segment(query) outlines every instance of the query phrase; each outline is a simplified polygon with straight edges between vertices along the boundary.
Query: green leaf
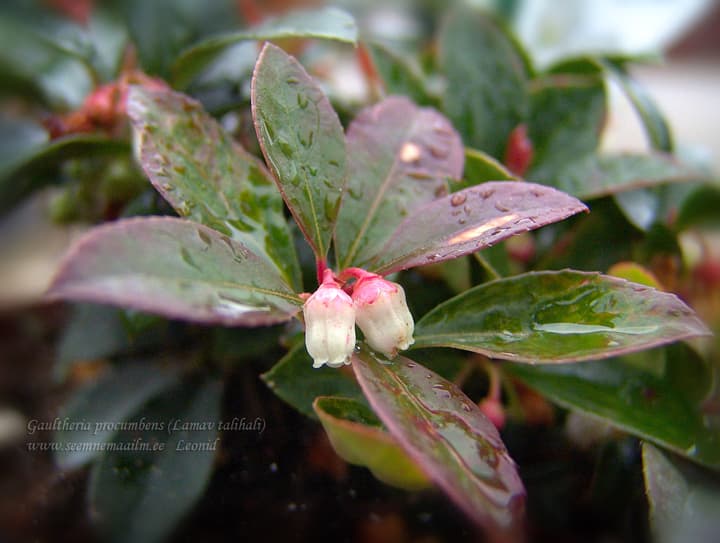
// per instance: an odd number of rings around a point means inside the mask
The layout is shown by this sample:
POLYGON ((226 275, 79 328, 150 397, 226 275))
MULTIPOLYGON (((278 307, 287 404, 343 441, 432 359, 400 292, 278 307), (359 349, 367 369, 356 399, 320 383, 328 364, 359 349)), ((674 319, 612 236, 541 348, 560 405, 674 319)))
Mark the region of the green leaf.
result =
POLYGON ((587 209, 585 205, 573 197, 545 186, 522 182, 501 181, 484 183, 434 201, 418 209, 397 228, 375 259, 370 264, 370 269, 383 274, 426 264, 448 260, 483 249, 514 235, 532 230, 563 219, 587 209))
POLYGON ((59 341, 57 349, 57 356, 54 371, 56 379, 61 380, 65 378, 69 367, 72 363, 80 360, 84 361, 107 357, 127 349, 130 343, 130 338, 123 325, 121 311, 116 308, 92 304, 76 304, 59 341))
POLYGON ((302 288, 299 267, 291 235, 283 213, 284 205, 276 186, 263 165, 230 137, 215 120, 204 111, 199 103, 184 95, 167 90, 151 91, 135 86, 131 91, 128 102, 128 111, 134 125, 139 142, 140 160, 144 170, 155 187, 180 215, 204 224, 251 248, 259 255, 267 255, 292 287, 299 292, 302 288))
POLYGON ((146 72, 159 74, 164 77, 168 74, 175 59, 179 53, 191 44, 211 35, 232 29, 239 24, 238 12, 234 3, 227 0, 206 0, 202 2, 169 0, 154 0, 150 2, 143 0, 126 0, 117 3, 138 53, 140 64, 146 72))
POLYGON ((482 150, 497 158, 502 157, 511 131, 526 118, 528 113, 527 68, 522 53, 504 30, 489 17, 469 8, 460 8, 453 11, 444 23, 439 36, 439 64, 447 79, 447 84, 443 99, 444 110, 462 136, 466 145, 482 150))
POLYGON ((119 425, 127 419, 152 397, 177 384, 178 380, 177 374, 146 363, 133 363, 119 366, 102 375, 99 380, 77 391, 62 408, 58 418, 77 424, 76 428, 61 429, 55 433, 54 441, 63 445, 55 453, 55 460, 61 469, 73 469, 81 466, 98 457, 104 449, 104 444, 110 441, 116 433, 119 425))
POLYGON ((337 369, 326 366, 319 368, 312 368, 313 362, 306 350, 303 342, 294 347, 272 368, 261 376, 263 380, 274 393, 294 408, 310 418, 316 418, 313 403, 318 396, 332 396, 364 401, 364 398, 351 372, 344 368, 337 369))
POLYGON ((692 227, 701 226, 710 226, 717 227, 720 223, 720 218, 718 211, 720 208, 720 188, 716 185, 709 185, 699 187, 690 194, 681 204, 674 227, 678 231, 682 231, 692 227))
POLYGON ((590 363, 549 366, 533 366, 525 364, 505 364, 504 370, 563 407, 574 409, 596 416, 620 429, 668 448, 699 463, 716 468, 720 467, 720 440, 717 432, 702 407, 712 382, 712 376, 708 368, 693 350, 681 343, 663 349, 647 353, 650 360, 638 365, 635 356, 598 361, 590 363))
POLYGON ((337 217, 346 175, 346 157, 344 133, 336 113, 320 88, 297 61, 269 42, 264 47, 257 61, 252 84, 252 108, 256 131, 261 147, 287 205, 314 251, 317 259, 325 259, 337 217))
POLYGON ((197 75, 229 47, 246 40, 275 40, 285 38, 318 38, 356 44, 358 31, 353 16, 343 10, 335 7, 324 7, 315 9, 302 9, 292 11, 275 18, 269 19, 257 26, 246 30, 216 35, 208 38, 183 51, 174 63, 173 70, 175 85, 181 88, 187 87, 197 75))
POLYGON ((365 265, 378 254, 397 226, 421 206, 448 193, 447 178, 458 178, 462 175, 464 157, 461 139, 447 119, 431 108, 420 108, 404 97, 390 97, 362 111, 349 126, 347 133, 348 167, 348 180, 335 234, 335 247, 340 268, 365 265))
POLYGON ((218 442, 218 423, 221 415, 220 404, 222 389, 220 382, 210 381, 200 386, 185 385, 174 388, 158 397, 136 412, 126 421, 138 424, 142 421, 146 424, 137 430, 117 433, 101 460, 95 465, 90 477, 90 502, 104 540, 115 542, 143 541, 148 543, 163 541, 201 496, 210 477, 218 442), (143 445, 151 450, 141 449, 143 445))
POLYGON ((112 304, 186 320, 203 323, 252 326, 272 324, 288 320, 298 311, 302 301, 295 295, 276 270, 245 246, 214 230, 183 219, 154 217, 122 220, 95 228, 82 237, 67 254, 49 290, 50 298, 112 304))
POLYGON ((668 183, 703 181, 708 180, 708 174, 685 164, 668 155, 655 153, 646 155, 623 154, 605 155, 590 155, 569 163, 565 167, 546 179, 535 179, 582 199, 590 199, 626 191, 668 183))
POLYGON ((598 147, 602 129, 606 114, 606 95, 604 83, 601 78, 588 76, 554 76, 536 80, 532 85, 530 99, 529 138, 533 146, 533 162, 527 178, 545 183, 550 179, 568 163, 594 152, 598 147))
POLYGON ((55 172, 59 164, 68 159, 87 155, 100 156, 119 154, 126 154, 130 149, 126 142, 111 139, 106 136, 95 134, 78 134, 51 140, 45 128, 32 121, 4 117, 0 117, 0 212, 6 211, 31 192, 45 185, 55 182, 57 178, 55 172))
POLYGON ((378 43, 367 44, 374 66, 384 85, 385 92, 389 95, 399 95, 406 96, 418 104, 436 106, 437 99, 430 96, 422 69, 418 63, 413 63, 404 55, 398 53, 378 43))
POLYGON ((400 356, 391 361, 363 350, 353 356, 352 365, 362 389, 376 414, 407 453, 440 488, 474 521, 496 536, 498 541, 513 540, 512 535, 517 536, 522 526, 525 491, 515 467, 495 427, 482 413, 455 385, 413 361, 400 356))
POLYGON ((657 59, 647 59, 617 56, 593 57, 583 57, 567 59, 551 67, 550 73, 557 74, 600 74, 609 76, 616 81, 631 103, 641 122, 652 148, 658 151, 672 153, 674 146, 671 131, 667 121, 653 99, 640 84, 631 77, 626 67, 629 62, 657 59))
POLYGON ((708 472, 664 453, 648 443, 643 443, 642 452, 646 491, 650 502, 650 520, 656 540, 661 543, 708 542, 713 541, 720 532, 720 478, 716 473, 708 472))
POLYGON ((518 178, 501 163, 486 153, 470 148, 465 148, 465 162, 463 178, 461 183, 451 183, 451 188, 453 192, 489 181, 506 181, 518 180, 518 178))
POLYGON ((484 354, 489 357, 523 362, 551 364, 611 357, 710 333, 702 321, 676 296, 620 279, 599 274, 567 270, 556 272, 532 272, 483 284, 443 303, 427 314, 415 325, 415 347, 443 346, 463 349, 484 354))
POLYGON ((313 407, 324 428, 333 447, 338 454, 349 463, 366 467, 382 482, 399 488, 414 491, 430 487, 430 482, 424 474, 392 437, 383 429, 379 420, 367 406, 352 399, 331 397, 319 397, 313 402, 313 407))
POLYGON ((673 139, 669 124, 653 99, 639 83, 631 77, 627 70, 620 64, 605 59, 602 64, 611 76, 612 75, 631 102, 642 123, 644 129, 652 148, 658 151, 669 153, 673 152, 674 146, 673 139))

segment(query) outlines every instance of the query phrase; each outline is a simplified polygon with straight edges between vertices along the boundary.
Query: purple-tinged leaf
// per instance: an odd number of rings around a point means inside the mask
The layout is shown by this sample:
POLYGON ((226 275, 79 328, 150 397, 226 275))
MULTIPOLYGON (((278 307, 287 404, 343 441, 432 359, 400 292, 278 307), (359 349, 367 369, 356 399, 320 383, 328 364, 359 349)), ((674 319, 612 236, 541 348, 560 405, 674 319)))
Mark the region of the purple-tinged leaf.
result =
POLYGON ((199 224, 181 219, 165 217, 122 220, 95 228, 80 239, 66 256, 48 292, 50 298, 113 304, 159 314, 167 317, 212 324, 254 326, 288 321, 299 309, 302 302, 292 291, 276 269, 245 246, 216 231, 199 224))
POLYGON ((481 353, 489 357, 529 363, 550 364, 608 358, 710 333, 708 329, 692 310, 674 295, 620 279, 599 274, 566 270, 561 271, 533 272, 498 280, 475 287, 439 305, 424 316, 416 325, 414 337, 416 347, 444 346, 481 353))
POLYGON ((285 217, 282 199, 270 175, 262 164, 235 142, 211 116, 206 113, 198 102, 182 94, 166 90, 150 91, 141 87, 133 87, 128 102, 128 111, 136 131, 142 167, 155 187, 180 215, 208 226, 251 248, 259 255, 264 255, 281 270, 287 281, 298 291, 301 287, 301 279, 293 242, 285 217))
POLYGON ((430 203, 418 209, 399 226, 377 257, 370 265, 371 270, 386 274, 416 266, 449 260, 485 248, 514 235, 525 232, 559 221, 582 211, 587 211, 586 206, 575 198, 549 187, 523 182, 500 181, 484 183, 475 187, 467 188, 430 203))
POLYGON ((429 477, 472 519, 500 541, 516 540, 511 537, 520 533, 523 525, 525 491, 513 461, 510 457, 496 429, 473 402, 466 397, 456 386, 412 360, 399 356, 391 361, 363 350, 353 356, 353 368, 360 384, 375 413, 412 458, 421 466, 429 477))
POLYGON ((375 257, 396 227, 420 206, 448 193, 447 178, 460 178, 463 172, 464 150, 460 137, 446 118, 433 109, 419 107, 406 98, 393 96, 362 111, 349 126, 347 133, 348 165, 348 181, 335 235, 336 250, 340 267, 362 266, 375 257))
POLYGON ((327 253, 337 217, 346 176, 346 152, 343 128, 327 97, 297 61, 273 44, 266 44, 259 56, 252 79, 252 111, 257 135, 264 155, 274 175, 284 199, 302 231, 319 259, 324 259, 327 253))

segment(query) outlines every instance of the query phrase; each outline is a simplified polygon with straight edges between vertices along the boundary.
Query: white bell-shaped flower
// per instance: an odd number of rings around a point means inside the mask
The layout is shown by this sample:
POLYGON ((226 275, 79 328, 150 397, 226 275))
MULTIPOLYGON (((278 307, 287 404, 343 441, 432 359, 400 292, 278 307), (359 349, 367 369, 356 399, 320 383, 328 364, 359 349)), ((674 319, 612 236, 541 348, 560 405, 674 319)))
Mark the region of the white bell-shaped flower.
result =
POLYGON ((340 288, 333 278, 331 272, 326 274, 322 284, 305 302, 303 309, 306 330, 305 335, 306 348, 313 360, 313 367, 318 368, 325 364, 334 368, 350 363, 350 357, 354 350, 356 340, 355 327, 355 310, 352 298, 340 288))
POLYGON ((352 297, 355 305, 356 315, 356 321, 371 348, 393 358, 398 351, 406 349, 413 344, 414 321, 407 305, 404 290, 399 284, 388 281, 378 275, 368 274, 359 279, 354 288, 352 297))

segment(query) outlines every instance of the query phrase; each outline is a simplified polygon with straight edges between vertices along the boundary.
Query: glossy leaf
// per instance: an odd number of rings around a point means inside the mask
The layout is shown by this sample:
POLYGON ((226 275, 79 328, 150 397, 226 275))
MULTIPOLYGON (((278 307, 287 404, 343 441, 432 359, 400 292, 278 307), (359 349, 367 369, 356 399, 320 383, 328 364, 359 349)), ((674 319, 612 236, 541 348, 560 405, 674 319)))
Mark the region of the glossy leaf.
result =
POLYGON ((302 302, 291 290, 276 270, 245 246, 209 228, 186 220, 166 217, 126 219, 95 228, 80 239, 66 256, 49 290, 50 298, 113 304, 196 322, 249 326, 272 324, 290 319, 298 310, 302 302))
POLYGON ((428 313, 415 326, 415 347, 441 346, 458 348, 480 353, 493 358, 534 363, 559 363, 606 358, 676 341, 709 334, 709 330, 695 314, 676 296, 620 279, 599 274, 567 270, 563 271, 532 272, 483 284, 445 302, 428 313))
POLYGON ((95 382, 77 391, 62 408, 59 418, 82 424, 76 429, 61 430, 55 433, 54 442, 65 444, 55 452, 55 459, 60 468, 65 469, 77 468, 98 457, 102 452, 102 444, 109 442, 116 433, 116 428, 147 402, 152 397, 177 384, 178 378, 176 373, 145 363, 133 363, 114 368, 102 376, 95 382))
POLYGON ((411 216, 420 206, 448 193, 447 178, 460 178, 463 168, 464 150, 459 136, 445 117, 431 108, 420 108, 404 97, 390 97, 362 111, 349 126, 347 133, 348 165, 348 182, 338 220, 335 236, 337 256, 340 268, 365 265, 378 254, 382 246, 405 217, 411 216))
POLYGON ((453 192, 489 181, 495 181, 518 180, 518 178, 501 163, 486 153, 470 148, 465 148, 465 162, 463 178, 461 183, 451 183, 451 188, 453 192))
POLYGON ((218 444, 218 422, 221 416, 220 404, 222 388, 219 382, 211 381, 198 386, 188 384, 176 387, 156 398, 134 413, 126 422, 139 424, 142 420, 147 426, 135 430, 118 432, 100 461, 91 472, 89 495, 92 510, 104 540, 118 542, 144 541, 150 543, 165 540, 181 519, 201 496, 210 477, 218 444), (133 443, 143 444, 152 449, 144 450, 133 443))
POLYGON ((313 402, 313 407, 325 430, 334 449, 343 459, 352 464, 367 467, 377 479, 390 485, 412 491, 430 487, 429 480, 392 437, 382 427, 381 423, 367 406, 352 399, 331 397, 319 397, 313 402))
POLYGON ((356 44, 358 31, 353 16, 341 9, 334 7, 323 7, 314 9, 304 9, 292 11, 275 18, 268 19, 256 27, 241 31, 221 34, 210 37, 183 51, 176 61, 173 68, 175 84, 180 87, 185 87, 205 68, 209 65, 226 49, 242 41, 251 40, 276 40, 286 38, 318 38, 356 44))
POLYGON ((708 180, 708 174, 678 161, 668 155, 656 153, 644 155, 625 154, 603 155, 591 155, 570 163, 550 178, 541 181, 582 199, 596 198, 645 187, 650 187, 668 183, 708 180))
POLYGON ((401 95, 406 96, 418 104, 427 105, 435 105, 436 98, 430 96, 421 68, 415 63, 411 62, 406 55, 402 55, 379 43, 370 43, 368 47, 374 66, 383 83, 386 94, 391 95, 401 95))
POLYGON ((283 201, 270 175, 261 163, 232 139, 213 118, 204 111, 199 103, 184 95, 170 91, 151 91, 138 87, 133 87, 128 102, 128 111, 135 127, 143 169, 155 187, 180 215, 204 224, 251 248, 257 255, 267 255, 294 289, 301 290, 301 277, 292 239, 283 213, 284 209, 283 201))
POLYGON ((720 467, 720 443, 716 430, 703 410, 702 404, 710 390, 712 376, 704 362, 688 346, 679 344, 646 353, 649 359, 639 365, 635 356, 579 364, 533 366, 525 364, 505 364, 503 369, 559 405, 593 415, 620 429, 668 448, 697 462, 715 468, 720 467))
POLYGON ((453 10, 445 22, 439 36, 439 64, 447 79, 447 84, 443 99, 443 109, 461 134, 466 145, 486 152, 495 157, 502 157, 511 131, 526 118, 528 113, 527 70, 524 58, 514 42, 496 22, 481 12, 467 7, 453 10))
POLYGON ((419 208, 398 227, 371 265, 372 269, 384 274, 416 266, 452 259, 485 248, 514 235, 532 230, 563 219, 587 209, 584 204, 572 197, 548 187, 530 183, 506 182, 489 182, 457 192, 419 208))
POLYGON ((656 540, 661 543, 708 542, 713 541, 720 532, 720 478, 716 473, 708 472, 663 452, 648 443, 644 443, 642 449, 643 467, 646 491, 650 504, 650 520, 656 540))
POLYGON ((353 356, 353 367, 359 382, 375 413, 410 456, 425 472, 470 518, 493 534, 506 536, 508 540, 520 531, 524 516, 524 488, 515 467, 495 427, 467 397, 453 384, 411 360, 400 356, 391 361, 363 350, 353 356))
POLYGON ((326 256, 336 221, 346 174, 346 155, 343 129, 335 112, 323 92, 296 60, 272 44, 266 44, 257 61, 252 84, 252 108, 256 131, 264 155, 277 181, 281 192, 290 210, 318 258, 322 260, 326 256))
POLYGON ((541 79, 533 83, 530 99, 529 138, 533 147, 533 159, 529 179, 545 182, 566 164, 595 151, 598 147, 602 129, 606 114, 606 91, 601 77, 555 76, 541 79))
POLYGON ((261 377, 274 393, 290 405, 305 415, 311 418, 317 418, 312 404, 318 396, 330 396, 346 398, 364 401, 362 393, 348 367, 337 369, 326 366, 319 368, 312 368, 313 361, 306 350, 303 341, 290 350, 272 369, 265 373, 261 377))

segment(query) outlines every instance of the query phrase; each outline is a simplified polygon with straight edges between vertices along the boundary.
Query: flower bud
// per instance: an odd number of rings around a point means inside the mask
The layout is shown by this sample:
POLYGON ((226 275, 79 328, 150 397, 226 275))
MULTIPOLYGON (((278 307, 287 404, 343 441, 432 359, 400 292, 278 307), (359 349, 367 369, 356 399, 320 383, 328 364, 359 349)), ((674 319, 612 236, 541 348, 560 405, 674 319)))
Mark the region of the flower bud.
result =
POLYGON ((304 302, 303 311, 306 326, 305 339, 307 351, 314 360, 313 367, 318 368, 325 364, 331 367, 338 367, 350 363, 349 359, 354 350, 356 338, 355 331, 355 310, 351 297, 340 288, 334 280, 330 279, 323 282, 317 290, 304 302))
POLYGON ((377 275, 369 274, 360 279, 354 287, 353 296, 356 312, 356 320, 371 348, 389 356, 394 357, 399 350, 407 349, 414 341, 413 337, 414 325, 413 318, 407 306, 404 290, 399 284, 388 281, 377 275))

